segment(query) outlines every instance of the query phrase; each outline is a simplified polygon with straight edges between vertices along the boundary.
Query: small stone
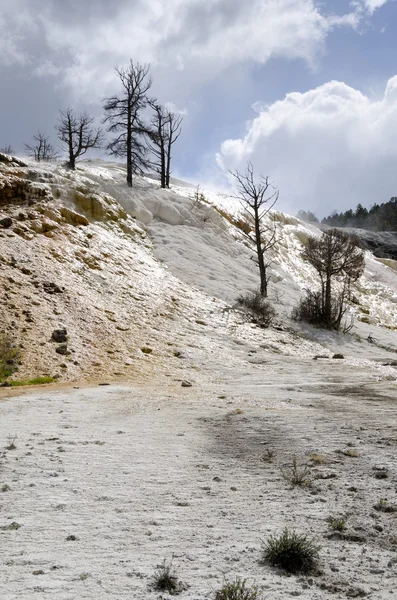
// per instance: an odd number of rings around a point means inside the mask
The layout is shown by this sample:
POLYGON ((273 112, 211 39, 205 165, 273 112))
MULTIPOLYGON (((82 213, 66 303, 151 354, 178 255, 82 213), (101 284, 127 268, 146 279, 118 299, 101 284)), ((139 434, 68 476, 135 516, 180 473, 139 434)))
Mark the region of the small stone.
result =
POLYGON ((186 380, 183 380, 181 384, 181 386, 186 388, 191 387, 192 387, 192 383, 186 380))
POLYGON ((45 574, 44 573, 44 571, 40 569, 41 570, 36 570, 31 573, 36 576, 41 575, 45 574))
POLYGON ((62 355, 70 355, 70 351, 68 351, 67 344, 62 344, 56 348, 56 353, 62 355))
POLYGON ((68 338, 67 334, 67 330, 64 328, 62 329, 56 329, 52 332, 52 336, 51 339, 56 342, 58 343, 62 343, 63 344, 67 342, 68 338))
POLYGON ((10 228, 12 226, 13 222, 11 218, 10 217, 6 217, 2 219, 0 219, 0 226, 1 226, 6 229, 10 228))
POLYGON ((141 350, 142 353, 147 354, 151 354, 153 352, 152 348, 146 347, 142 347, 141 350))
POLYGON ((1 530, 6 531, 18 530, 21 526, 20 524, 16 522, 13 522, 9 525, 8 525, 0 527, 1 530))
POLYGON ((331 357, 334 359, 344 359, 344 355, 340 354, 336 353, 338 354, 335 354, 331 357))

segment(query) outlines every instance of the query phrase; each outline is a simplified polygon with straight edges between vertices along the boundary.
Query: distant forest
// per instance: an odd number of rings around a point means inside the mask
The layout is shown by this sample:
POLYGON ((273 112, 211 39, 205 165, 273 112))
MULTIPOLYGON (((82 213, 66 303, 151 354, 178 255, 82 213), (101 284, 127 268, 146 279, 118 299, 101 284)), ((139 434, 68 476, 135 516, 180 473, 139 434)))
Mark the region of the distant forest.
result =
MULTIPOLYGON (((393 197, 387 202, 379 205, 375 203, 369 210, 358 204, 355 211, 350 209, 345 212, 338 213, 336 210, 329 216, 322 219, 321 223, 335 227, 351 227, 377 231, 397 231, 397 197, 393 197)), ((310 211, 304 211, 302 210, 298 212, 297 217, 305 221, 318 223, 319 221, 315 214, 310 211)))

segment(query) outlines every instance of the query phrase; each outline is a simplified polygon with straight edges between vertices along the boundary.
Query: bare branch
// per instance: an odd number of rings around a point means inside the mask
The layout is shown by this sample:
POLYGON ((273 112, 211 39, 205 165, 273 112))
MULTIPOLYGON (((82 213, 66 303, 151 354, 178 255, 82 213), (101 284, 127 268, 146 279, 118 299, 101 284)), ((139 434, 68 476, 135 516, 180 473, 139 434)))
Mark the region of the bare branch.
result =
POLYGON ((265 223, 265 218, 276 203, 279 197, 279 192, 273 185, 268 176, 261 176, 256 180, 254 173, 254 168, 251 162, 248 162, 243 173, 237 170, 230 172, 236 183, 237 195, 235 196, 239 201, 244 211, 253 221, 254 227, 253 231, 245 234, 248 239, 255 245, 256 251, 256 261, 259 267, 260 275, 260 291, 263 296, 267 297, 268 280, 267 269, 270 263, 264 259, 266 252, 273 248, 277 242, 275 224, 272 226, 265 223))

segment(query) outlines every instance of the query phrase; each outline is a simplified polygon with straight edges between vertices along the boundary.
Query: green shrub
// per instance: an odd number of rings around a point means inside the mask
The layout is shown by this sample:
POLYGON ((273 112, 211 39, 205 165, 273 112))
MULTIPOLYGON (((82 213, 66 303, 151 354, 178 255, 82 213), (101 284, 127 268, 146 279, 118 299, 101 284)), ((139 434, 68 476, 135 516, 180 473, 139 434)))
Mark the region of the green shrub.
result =
POLYGON ((273 566, 279 567, 290 573, 307 572, 314 569, 318 557, 319 547, 315 544, 313 540, 302 534, 298 534, 293 530, 291 531, 286 527, 283 532, 279 537, 271 536, 268 541, 264 543, 263 552, 263 560, 270 563, 273 566))
POLYGON ((237 579, 233 582, 225 582, 220 589, 215 591, 214 600, 259 600, 259 597, 257 587, 255 586, 250 587, 246 585, 246 580, 237 579))
POLYGON ((0 381, 3 381, 13 374, 18 368, 18 363, 20 359, 20 349, 13 343, 8 335, 4 333, 0 333, 0 381))
POLYGON ((309 469, 305 466, 299 467, 296 456, 293 457, 293 458, 291 467, 281 469, 281 473, 283 477, 286 481, 290 483, 294 486, 305 486, 309 484, 309 469))
POLYGON ((342 532, 345 528, 346 521, 344 518, 340 517, 329 517, 328 520, 328 526, 331 530, 342 532))

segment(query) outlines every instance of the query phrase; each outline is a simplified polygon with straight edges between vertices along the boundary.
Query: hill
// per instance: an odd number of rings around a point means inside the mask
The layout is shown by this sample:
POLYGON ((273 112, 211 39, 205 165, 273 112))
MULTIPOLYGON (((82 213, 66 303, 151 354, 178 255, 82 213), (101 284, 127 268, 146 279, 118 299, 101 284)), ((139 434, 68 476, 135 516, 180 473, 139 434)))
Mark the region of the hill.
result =
POLYGON ((264 333, 246 322, 233 307, 239 294, 257 288, 257 269, 251 259, 252 253, 240 231, 230 223, 230 215, 237 210, 235 201, 223 195, 206 191, 204 204, 193 203, 191 186, 178 183, 170 190, 163 190, 150 178, 136 178, 132 190, 124 185, 124 169, 117 164, 98 161, 82 163, 77 172, 70 172, 59 165, 16 162, 3 156, 0 166, 0 268, 3 330, 12 334, 22 346, 22 361, 17 378, 48 376, 66 380, 90 380, 100 378, 134 378, 153 369, 164 372, 178 364, 173 352, 181 337, 197 338, 199 347, 211 335, 218 336, 217 351, 222 352, 225 337, 259 340, 265 337, 276 351, 292 355, 303 352, 313 355, 322 352, 324 343, 330 352, 351 347, 352 356, 368 358, 367 335, 372 335, 384 349, 397 350, 395 339, 397 291, 395 261, 376 259, 368 251, 366 273, 354 290, 355 302, 350 308, 356 323, 354 335, 328 334, 292 323, 289 316, 303 288, 315 284, 314 272, 301 259, 302 244, 308 235, 320 233, 316 227, 275 211, 271 217, 276 221, 279 241, 272 256, 270 300, 277 306, 279 330, 271 329, 264 333), (66 329, 68 338, 66 350, 52 339, 53 330, 66 329), (141 351, 150 347, 152 356, 141 351))

